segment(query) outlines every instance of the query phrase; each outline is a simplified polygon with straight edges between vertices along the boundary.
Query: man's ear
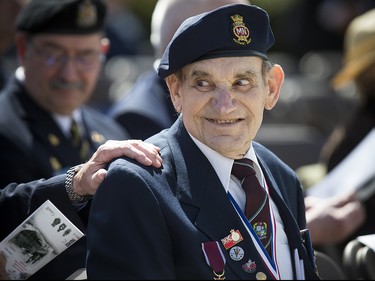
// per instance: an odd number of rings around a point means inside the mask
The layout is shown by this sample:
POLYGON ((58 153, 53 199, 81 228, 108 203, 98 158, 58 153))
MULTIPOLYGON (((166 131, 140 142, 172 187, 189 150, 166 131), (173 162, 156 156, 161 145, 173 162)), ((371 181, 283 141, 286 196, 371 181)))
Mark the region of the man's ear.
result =
POLYGON ((276 104, 279 98, 281 87, 284 81, 284 72, 281 66, 277 64, 274 64, 271 69, 269 73, 267 83, 268 81, 269 92, 267 97, 266 98, 265 109, 267 110, 271 110, 276 104))
POLYGON ((176 111, 180 113, 182 110, 182 101, 181 96, 179 91, 180 87, 180 82, 176 75, 174 74, 167 76, 166 79, 166 83, 168 87, 171 99, 173 104, 176 111))
POLYGON ((15 40, 17 51, 18 58, 21 65, 23 65, 24 60, 26 55, 27 47, 27 42, 26 35, 23 33, 18 32, 17 34, 16 32, 15 40))
POLYGON ((110 40, 107 38, 102 38, 101 41, 101 49, 103 54, 107 54, 109 52, 110 44, 110 40))

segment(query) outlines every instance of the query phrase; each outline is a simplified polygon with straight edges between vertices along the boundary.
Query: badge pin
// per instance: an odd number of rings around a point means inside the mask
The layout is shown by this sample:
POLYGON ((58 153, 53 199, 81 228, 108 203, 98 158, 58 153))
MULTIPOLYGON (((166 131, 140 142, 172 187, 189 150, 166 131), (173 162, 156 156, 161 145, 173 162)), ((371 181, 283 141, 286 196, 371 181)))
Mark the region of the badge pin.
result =
POLYGON ((233 27, 232 31, 236 38, 233 38, 234 42, 235 42, 240 45, 246 45, 250 43, 251 42, 250 33, 249 29, 248 29, 243 21, 243 16, 237 14, 232 16, 231 17, 231 18, 233 22, 233 27))
POLYGON ((268 231, 267 223, 263 222, 258 222, 253 225, 253 228, 259 239, 265 239, 267 235, 267 229, 268 231))
POLYGON ((104 143, 106 140, 103 135, 95 131, 91 133, 91 140, 96 143, 104 143))
POLYGON ((80 4, 77 15, 77 25, 80 27, 89 27, 93 26, 97 23, 98 19, 98 17, 96 7, 91 1, 87 0, 85 0, 80 4))
POLYGON ((245 272, 249 273, 251 273, 255 272, 256 268, 256 266, 255 262, 250 259, 249 258, 248 262, 243 265, 242 264, 242 268, 245 272))
POLYGON ((258 272, 256 275, 256 279, 259 280, 267 280, 267 278, 266 274, 262 272, 258 272))
POLYGON ((48 133, 48 138, 51 145, 53 146, 57 146, 61 143, 60 142, 59 138, 55 135, 51 133, 49 135, 48 133))
POLYGON ((49 160, 50 162, 50 164, 54 172, 55 171, 60 170, 62 167, 61 163, 58 160, 58 159, 52 156, 51 156, 49 160))
POLYGON ((232 260, 236 261, 240 261, 244 256, 244 251, 241 247, 235 246, 230 249, 229 254, 232 260))
POLYGON ((222 239, 221 240, 222 243, 226 250, 230 249, 232 247, 238 243, 243 240, 243 238, 239 230, 236 230, 236 231, 232 229, 230 234, 222 239))

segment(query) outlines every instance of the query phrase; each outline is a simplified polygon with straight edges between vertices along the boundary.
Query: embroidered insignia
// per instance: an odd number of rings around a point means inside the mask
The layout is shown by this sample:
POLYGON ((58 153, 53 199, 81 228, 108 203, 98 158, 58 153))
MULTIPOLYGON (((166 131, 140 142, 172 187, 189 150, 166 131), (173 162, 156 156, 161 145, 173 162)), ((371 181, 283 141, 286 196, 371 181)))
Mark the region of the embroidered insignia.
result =
POLYGON ((78 7, 77 20, 77 25, 80 27, 88 27, 92 26, 96 24, 98 19, 96 7, 90 0, 86 0, 78 7))
POLYGON ((229 252, 229 254, 232 259, 232 260, 236 261, 240 261, 244 256, 244 250, 240 247, 236 246, 232 248, 231 248, 229 252))
POLYGON ((248 262, 243 265, 242 264, 242 268, 245 272, 249 273, 251 273, 255 272, 256 268, 256 266, 255 262, 250 259, 249 258, 248 262))
POLYGON ((243 238, 239 230, 236 230, 232 229, 230 234, 222 239, 221 240, 222 243, 226 250, 230 249, 232 247, 238 243, 243 240, 243 238))
POLYGON ((263 222, 256 222, 258 223, 254 223, 253 228, 255 232, 260 240, 265 239, 267 235, 267 223, 263 222))
POLYGON ((251 38, 249 38, 250 34, 249 29, 246 27, 244 22, 243 21, 243 17, 237 14, 230 17, 233 21, 233 30, 232 28, 233 33, 236 37, 237 38, 233 38, 234 42, 235 42, 240 45, 246 45, 250 43, 251 42, 251 38))

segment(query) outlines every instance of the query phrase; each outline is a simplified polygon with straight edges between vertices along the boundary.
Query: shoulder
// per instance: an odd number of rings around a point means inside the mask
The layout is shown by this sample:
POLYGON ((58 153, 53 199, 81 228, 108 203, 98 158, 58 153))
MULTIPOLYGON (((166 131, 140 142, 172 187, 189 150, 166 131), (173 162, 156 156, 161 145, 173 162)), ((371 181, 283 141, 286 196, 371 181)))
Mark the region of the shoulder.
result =
POLYGON ((288 172, 293 172, 293 170, 282 160, 274 153, 272 151, 261 144, 257 142, 253 142, 253 147, 258 157, 269 167, 275 169, 280 169, 284 170, 288 172))
POLYGON ((105 114, 95 109, 88 106, 83 106, 82 109, 83 118, 88 130, 92 131, 96 131, 103 134, 106 139, 115 139, 119 140, 131 138, 124 128, 113 119, 105 114))

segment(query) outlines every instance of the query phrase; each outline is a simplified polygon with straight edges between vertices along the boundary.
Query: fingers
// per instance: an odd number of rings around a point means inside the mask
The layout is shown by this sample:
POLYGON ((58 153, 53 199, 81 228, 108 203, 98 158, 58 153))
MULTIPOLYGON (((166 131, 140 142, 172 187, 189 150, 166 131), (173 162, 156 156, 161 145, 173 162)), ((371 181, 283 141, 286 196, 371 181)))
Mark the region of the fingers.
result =
POLYGON ((152 144, 148 143, 140 142, 141 143, 136 143, 127 150, 124 151, 124 156, 137 160, 140 163, 148 166, 152 165, 157 168, 161 167, 162 163, 162 159, 159 154, 160 149, 152 144))
POLYGON ((99 186, 103 181, 107 174, 107 170, 103 169, 99 169, 96 173, 95 172, 92 178, 93 181, 95 186, 99 186))
POLYGON ((120 157, 125 156, 136 160, 142 164, 148 166, 152 165, 158 168, 162 165, 162 160, 159 154, 160 149, 152 144, 144 142, 140 140, 129 140, 119 141, 111 140, 100 146, 91 159, 96 162, 107 163, 116 157, 120 157))
POLYGON ((125 156, 134 159, 140 163, 148 166, 152 165, 157 168, 161 167, 162 163, 162 160, 159 154, 160 149, 152 144, 144 142, 140 140, 130 140, 120 141, 110 140, 98 148, 89 161, 84 164, 79 172, 75 176, 73 180, 73 187, 76 193, 80 195, 93 195, 106 176, 107 172, 105 169, 106 164, 115 158, 125 156))

